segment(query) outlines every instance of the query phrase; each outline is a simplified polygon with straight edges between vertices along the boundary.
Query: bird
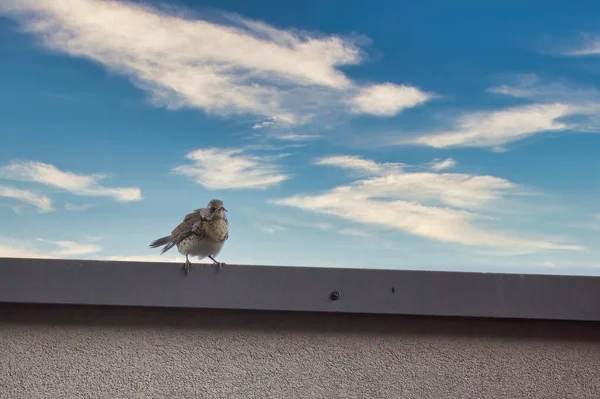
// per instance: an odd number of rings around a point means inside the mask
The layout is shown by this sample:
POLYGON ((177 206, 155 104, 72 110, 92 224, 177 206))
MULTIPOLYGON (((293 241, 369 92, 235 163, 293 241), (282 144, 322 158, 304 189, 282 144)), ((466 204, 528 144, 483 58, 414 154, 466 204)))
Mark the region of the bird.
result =
POLYGON ((225 213, 227 210, 224 206, 223 201, 218 199, 211 199, 205 208, 196 209, 186 215, 181 223, 173 229, 170 235, 159 238, 153 241, 149 246, 151 248, 157 248, 162 246, 161 255, 176 245, 180 254, 185 255, 186 259, 183 269, 186 275, 189 275, 191 268, 191 263, 188 256, 197 256, 199 260, 209 257, 222 271, 223 262, 220 262, 215 259, 222 249, 225 242, 229 237, 229 224, 225 213))

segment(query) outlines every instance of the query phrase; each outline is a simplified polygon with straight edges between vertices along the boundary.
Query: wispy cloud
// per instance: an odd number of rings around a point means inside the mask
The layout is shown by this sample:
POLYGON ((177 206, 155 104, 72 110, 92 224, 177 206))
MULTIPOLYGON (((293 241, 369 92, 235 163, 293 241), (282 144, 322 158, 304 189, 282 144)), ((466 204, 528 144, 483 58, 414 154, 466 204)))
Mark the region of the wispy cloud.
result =
POLYGON ((452 168, 456 166, 457 162, 454 158, 448 158, 444 160, 434 160, 430 165, 431 169, 435 171, 439 171, 452 168))
MULTIPOLYGON (((597 106, 600 102, 600 92, 592 87, 578 85, 572 82, 565 80, 546 81, 536 74, 531 73, 529 74, 521 74, 514 77, 510 83, 491 87, 487 91, 490 93, 531 100, 541 103, 549 103, 558 102, 578 105, 581 112, 586 112, 585 106, 597 106)), ((592 112, 591 108, 588 112, 592 112)))
POLYGON ((503 145, 536 135, 569 131, 598 131, 599 121, 597 116, 600 111, 600 92, 592 88, 577 86, 564 81, 546 82, 534 74, 525 74, 519 76, 510 83, 492 87, 487 90, 490 94, 508 96, 530 102, 497 109, 464 112, 450 121, 450 127, 407 137, 403 137, 392 140, 395 144, 415 144, 439 148, 462 147, 487 147, 500 150, 504 149, 503 145))
POLYGON ((88 242, 80 242, 64 240, 48 240, 39 238, 34 240, 17 240, 10 238, 0 237, 0 257, 23 258, 68 258, 92 254, 102 250, 101 246, 88 242))
POLYGON ((272 119, 265 119, 267 120, 260 121, 253 124, 252 128, 256 130, 257 129, 262 129, 275 125, 276 122, 272 119))
POLYGON ((83 242, 79 242, 64 240, 54 241, 52 240, 38 239, 38 241, 55 246, 58 248, 50 253, 54 256, 61 257, 67 257, 85 255, 93 253, 98 252, 102 249, 99 245, 83 242))
POLYGON ((451 129, 423 135, 413 139, 409 142, 437 148, 456 147, 492 147, 523 139, 536 134, 552 131, 552 132, 563 131, 570 127, 567 123, 560 121, 561 118, 577 113, 577 108, 568 104, 555 103, 553 104, 540 104, 516 106, 500 110, 475 112, 462 115, 454 123, 455 127, 451 129))
POLYGON ((349 157, 337 156, 323 158, 315 162, 316 165, 328 165, 352 170, 360 168, 371 176, 364 180, 360 180, 354 183, 366 194, 371 191, 379 196, 393 196, 398 195, 411 200, 432 200, 445 205, 466 208, 480 208, 489 203, 508 195, 519 193, 519 186, 505 179, 487 175, 480 176, 467 174, 451 173, 418 172, 410 173, 404 171, 395 163, 380 163, 355 156, 349 157))
POLYGON ((316 165, 334 166, 359 172, 364 172, 372 174, 378 174, 384 171, 392 169, 395 170, 399 170, 404 164, 390 163, 378 163, 372 160, 365 159, 361 157, 353 155, 336 155, 332 156, 324 157, 315 161, 316 165))
MULTIPOLYGON (((583 250, 582 246, 523 237, 516 234, 494 231, 481 226, 478 222, 490 219, 488 215, 472 212, 473 208, 482 212, 510 195, 518 194, 519 186, 507 180, 497 177, 447 173, 408 173, 399 168, 392 168, 377 164, 374 168, 372 161, 362 160, 367 167, 362 171, 372 170, 371 176, 357 180, 348 185, 339 186, 323 193, 312 195, 298 195, 271 201, 276 204, 294 207, 317 213, 333 215, 356 223, 400 230, 421 237, 449 243, 524 251, 554 250, 583 250)), ((330 161, 317 163, 349 168, 354 168, 357 163, 335 162, 330 161)))
POLYGON ((544 261, 536 262, 526 265, 527 266, 537 268, 551 269, 568 270, 578 269, 583 270, 600 269, 600 262, 585 262, 567 261, 548 260, 544 261))
POLYGON ((86 210, 92 207, 94 205, 88 204, 79 204, 67 203, 64 205, 64 209, 68 211, 81 212, 86 210))
POLYGON ((371 230, 367 228, 361 228, 340 226, 338 223, 334 223, 327 221, 312 221, 295 217, 287 213, 262 212, 258 213, 256 211, 246 209, 246 211, 253 215, 254 223, 256 228, 266 233, 271 234, 300 229, 317 230, 330 233, 363 238, 368 237, 374 237, 371 230))
POLYGON ((578 43, 565 51, 561 51, 562 55, 571 56, 596 56, 600 55, 600 35, 594 34, 585 33, 581 35, 581 39, 578 43))
POLYGON ((32 191, 20 189, 13 187, 2 185, 0 185, 0 197, 19 201, 28 204, 32 205, 37 208, 40 212, 44 213, 54 211, 53 205, 51 199, 43 195, 36 193, 32 191))
POLYGON ((287 228, 278 224, 272 224, 256 223, 257 228, 262 231, 269 234, 273 234, 287 230, 287 228))
POLYGON ((315 140, 320 138, 322 136, 310 134, 288 133, 282 133, 280 134, 274 134, 273 138, 284 141, 301 142, 310 141, 315 140))
POLYGON ((191 178, 197 183, 208 189, 263 189, 282 182, 288 179, 288 175, 282 172, 276 161, 281 156, 262 156, 249 154, 243 149, 230 149, 207 148, 194 150, 186 154, 186 158, 190 160, 192 164, 174 167, 172 172, 191 178))
POLYGON ((107 177, 107 175, 101 174, 92 174, 88 175, 62 171, 55 166, 50 164, 34 161, 14 161, 6 165, 0 167, 0 178, 11 180, 27 182, 33 182, 70 192, 75 195, 101 197, 110 197, 117 201, 128 202, 142 200, 141 189, 132 187, 116 188, 104 186, 99 182, 107 177))
POLYGON ((193 17, 187 10, 178 13, 126 1, 81 0, 74 2, 67 0, 40 1, 30 0, 6 0, 0 6, 0 12, 16 19, 26 31, 37 36, 47 48, 73 56, 90 59, 115 72, 125 75, 140 88, 149 92, 154 103, 170 108, 195 107, 217 115, 250 114, 266 117, 267 121, 256 124, 256 129, 274 123, 304 123, 318 114, 332 112, 356 112, 384 116, 393 116, 405 108, 420 105, 432 96, 415 87, 387 83, 364 86, 352 81, 338 67, 359 64, 366 58, 359 46, 366 38, 326 35, 295 30, 285 30, 232 14, 221 14, 218 22, 193 17))
MULTIPOLYGON (((97 242, 102 241, 104 237, 83 235, 83 241, 57 240, 51 240, 39 238, 28 240, 22 240, 6 237, 0 237, 0 257, 19 258, 31 258, 54 259, 66 258, 95 259, 125 261, 160 262, 164 262, 183 263, 183 257, 175 253, 169 253, 162 255, 155 254, 137 255, 119 255, 101 256, 95 255, 103 249, 97 242)), ((203 263, 212 263, 212 261, 201 260, 196 262, 203 263)))

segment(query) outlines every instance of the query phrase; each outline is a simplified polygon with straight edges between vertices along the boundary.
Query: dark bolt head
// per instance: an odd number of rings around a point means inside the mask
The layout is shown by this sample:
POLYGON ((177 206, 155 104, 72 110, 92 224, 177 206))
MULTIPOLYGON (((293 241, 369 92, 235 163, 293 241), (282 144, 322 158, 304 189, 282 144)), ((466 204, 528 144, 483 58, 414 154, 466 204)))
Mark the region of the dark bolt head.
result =
POLYGON ((337 291, 332 291, 330 295, 330 299, 333 300, 338 300, 340 298, 341 294, 337 291))

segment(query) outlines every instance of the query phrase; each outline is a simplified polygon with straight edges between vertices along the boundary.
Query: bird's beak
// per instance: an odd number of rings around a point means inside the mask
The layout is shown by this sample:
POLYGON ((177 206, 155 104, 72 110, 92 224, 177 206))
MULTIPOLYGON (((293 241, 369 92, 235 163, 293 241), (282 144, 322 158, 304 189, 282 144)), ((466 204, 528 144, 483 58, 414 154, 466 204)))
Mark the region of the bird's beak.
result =
POLYGON ((224 207, 220 207, 226 212, 227 212, 227 209, 224 207))

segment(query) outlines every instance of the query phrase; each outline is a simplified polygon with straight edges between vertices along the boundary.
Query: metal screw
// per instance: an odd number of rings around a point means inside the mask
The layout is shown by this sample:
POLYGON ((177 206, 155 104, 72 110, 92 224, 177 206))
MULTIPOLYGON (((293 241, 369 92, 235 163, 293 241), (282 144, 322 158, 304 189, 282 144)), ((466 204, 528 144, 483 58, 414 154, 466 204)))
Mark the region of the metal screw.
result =
POLYGON ((339 299, 341 295, 338 291, 332 291, 330 295, 330 299, 335 301, 339 299))

